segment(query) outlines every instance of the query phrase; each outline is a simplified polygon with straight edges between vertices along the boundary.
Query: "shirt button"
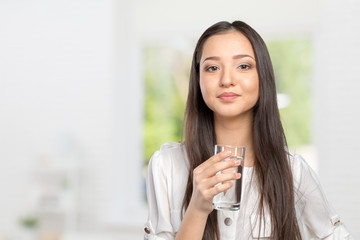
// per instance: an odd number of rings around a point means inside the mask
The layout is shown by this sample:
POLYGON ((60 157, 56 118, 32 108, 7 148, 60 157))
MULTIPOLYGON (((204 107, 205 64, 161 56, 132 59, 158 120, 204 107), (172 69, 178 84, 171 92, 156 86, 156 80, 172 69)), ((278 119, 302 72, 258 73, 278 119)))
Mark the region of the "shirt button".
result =
POLYGON ((224 219, 224 222, 226 226, 230 226, 232 223, 232 219, 228 217, 224 219))
POLYGON ((150 234, 150 229, 147 227, 145 227, 144 230, 147 234, 150 234))

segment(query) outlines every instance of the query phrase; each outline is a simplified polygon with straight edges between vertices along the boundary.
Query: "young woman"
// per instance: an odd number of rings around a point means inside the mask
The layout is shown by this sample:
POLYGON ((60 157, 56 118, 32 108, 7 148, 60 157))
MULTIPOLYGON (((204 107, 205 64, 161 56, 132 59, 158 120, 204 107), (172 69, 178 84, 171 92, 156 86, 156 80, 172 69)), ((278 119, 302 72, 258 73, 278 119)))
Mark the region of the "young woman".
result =
POLYGON ((274 76, 271 61, 264 40, 249 26, 240 20, 232 23, 220 22, 207 29, 199 39, 194 52, 191 68, 189 90, 185 115, 185 141, 181 143, 166 143, 155 153, 150 161, 147 180, 147 191, 149 207, 149 218, 145 227, 145 239, 207 240, 260 239, 292 240, 299 239, 352 239, 337 215, 328 204, 315 174, 301 157, 289 155, 278 109, 274 76), (241 177, 244 191, 239 211, 217 211, 212 209, 212 199, 218 193, 225 191, 231 187, 230 181, 241 177), (221 175, 215 173, 239 165, 238 161, 221 161, 227 157, 226 151, 214 155, 214 144, 246 146, 245 166, 242 176, 224 171, 221 175))

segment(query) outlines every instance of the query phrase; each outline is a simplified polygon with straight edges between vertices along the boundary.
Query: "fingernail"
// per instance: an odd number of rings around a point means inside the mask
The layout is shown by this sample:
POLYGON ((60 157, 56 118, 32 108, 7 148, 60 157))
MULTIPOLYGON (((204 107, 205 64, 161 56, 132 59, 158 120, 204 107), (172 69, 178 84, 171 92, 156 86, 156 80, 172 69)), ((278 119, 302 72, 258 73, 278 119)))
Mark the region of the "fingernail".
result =
POLYGON ((240 173, 236 173, 236 177, 239 178, 240 178, 241 174, 240 173))
POLYGON ((236 160, 234 161, 235 165, 240 165, 240 161, 238 160, 236 160))
POLYGON ((230 151, 226 151, 226 155, 229 156, 231 155, 231 152, 230 151))

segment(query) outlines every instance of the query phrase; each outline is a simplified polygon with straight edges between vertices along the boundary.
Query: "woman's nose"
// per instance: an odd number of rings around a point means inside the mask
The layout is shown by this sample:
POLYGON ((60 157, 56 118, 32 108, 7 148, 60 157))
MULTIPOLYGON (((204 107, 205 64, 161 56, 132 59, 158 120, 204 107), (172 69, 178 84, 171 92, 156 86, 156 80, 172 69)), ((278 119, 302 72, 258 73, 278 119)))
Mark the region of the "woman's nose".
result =
POLYGON ((219 85, 223 87, 227 87, 234 86, 235 84, 234 80, 230 71, 225 69, 222 71, 221 78, 219 84, 219 85))

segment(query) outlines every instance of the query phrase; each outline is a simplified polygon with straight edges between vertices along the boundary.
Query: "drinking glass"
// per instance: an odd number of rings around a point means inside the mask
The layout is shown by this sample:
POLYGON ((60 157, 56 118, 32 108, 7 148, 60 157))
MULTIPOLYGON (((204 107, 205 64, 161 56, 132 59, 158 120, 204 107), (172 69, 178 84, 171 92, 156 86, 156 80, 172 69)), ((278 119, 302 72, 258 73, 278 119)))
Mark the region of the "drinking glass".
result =
MULTIPOLYGON (((231 188, 214 196, 212 206, 214 209, 221 210, 227 210, 236 211, 240 209, 241 196, 242 184, 242 177, 239 179, 231 180, 232 184, 231 188)), ((236 160, 240 160, 240 165, 236 167, 231 168, 218 172, 217 174, 225 173, 229 172, 238 173, 242 174, 244 165, 245 147, 226 145, 215 145, 215 154, 224 151, 230 151, 231 155, 227 158, 222 161, 236 160)), ((217 186, 224 183, 219 183, 215 186, 217 186)))

